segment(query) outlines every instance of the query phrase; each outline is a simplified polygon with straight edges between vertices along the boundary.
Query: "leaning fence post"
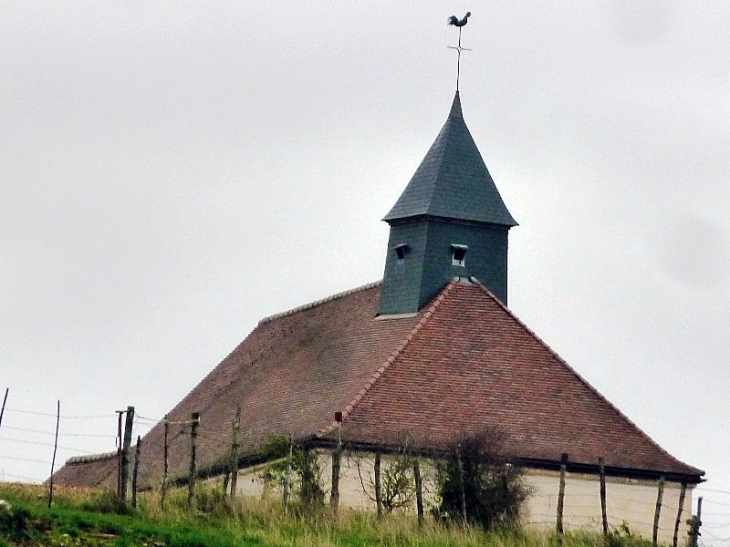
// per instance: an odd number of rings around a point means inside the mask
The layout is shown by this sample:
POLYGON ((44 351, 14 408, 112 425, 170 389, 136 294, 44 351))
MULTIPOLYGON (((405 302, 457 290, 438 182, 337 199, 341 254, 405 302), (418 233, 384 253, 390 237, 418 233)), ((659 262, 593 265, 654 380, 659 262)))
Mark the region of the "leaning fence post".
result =
POLYGON ((195 485, 197 477, 196 459, 197 441, 197 431, 199 423, 199 413, 194 411, 191 415, 190 454, 190 463, 188 489, 188 504, 193 510, 195 507, 195 485))
POLYGON ((678 535, 681 518, 686 494, 687 484, 682 482, 680 492, 678 508, 677 516, 675 522, 673 537, 673 547, 678 547, 678 535))
POLYGON ((459 477, 460 492, 461 508, 462 518, 465 525, 467 521, 466 494, 465 487, 465 478, 462 458, 461 453, 460 445, 459 445, 456 452, 457 462, 459 477))
POLYGON ((665 484, 665 478, 661 477, 658 484, 658 489, 657 498, 654 517, 653 527, 652 542, 653 547, 657 547, 658 543, 658 529, 662 503, 663 495, 665 484))
POLYGON ((132 433, 134 421, 135 409, 133 406, 128 406, 126 412, 123 443, 122 447, 121 460, 120 497, 119 504, 126 504, 128 496, 129 487, 130 471, 129 467, 130 463, 130 453, 132 438, 132 433))
POLYGON ((420 470, 420 466, 418 458, 414 458, 413 468, 415 487, 417 510, 418 520, 419 526, 423 525, 424 517, 423 494, 423 485, 420 470))
POLYGON ((132 507, 135 508, 137 507, 137 485, 139 465, 141 446, 141 437, 138 435, 136 448, 135 453, 135 457, 133 469, 132 480, 132 507))
POLYGON ((377 513, 378 520, 382 518, 382 511, 383 507, 382 502, 381 477, 381 454, 379 449, 375 453, 374 468, 375 492, 376 503, 377 513))
POLYGON ((238 405, 235 417, 233 428, 233 438, 231 454, 231 459, 229 469, 231 476, 231 488, 230 493, 231 499, 236 496, 238 472, 239 444, 239 438, 241 414, 241 409, 238 405))
POLYGON ((122 418, 125 411, 121 410, 116 411, 118 417, 117 424, 117 435, 116 439, 117 453, 116 457, 117 463, 117 501, 121 503, 122 495, 122 445, 123 433, 122 418))
POLYGON ((285 479, 283 493, 283 502, 286 507, 289 502, 291 491, 291 481, 293 454, 293 442, 291 433, 289 433, 288 438, 288 451, 286 459, 285 479))
POLYGON ((54 489, 53 478, 55 462, 57 452, 58 444, 59 427, 60 419, 60 399, 57 402, 57 410, 55 431, 54 446, 53 455, 51 465, 51 472, 49 480, 49 492, 48 507, 50 508, 52 504, 53 498, 54 489))
POLYGON ((606 536, 608 535, 608 522, 607 517, 606 494, 606 478, 605 471, 604 460, 601 456, 599 459, 600 487, 600 499, 601 505, 602 523, 603 535, 606 536))
POLYGON ((330 505, 335 515, 337 514, 339 499, 339 485, 342 447, 342 412, 339 411, 335 413, 335 421, 337 424, 337 444, 332 456, 330 505))
POLYGON ((698 543, 698 539, 700 535, 701 520, 702 504, 703 497, 701 495, 698 499, 697 511, 697 515, 690 518, 687 522, 690 526, 690 531, 687 533, 690 537, 690 547, 697 547, 698 543))
POLYGON ((6 388, 2 404, 2 406, 0 409, 0 426, 2 423, 2 421, 5 409, 8 396, 9 392, 9 388, 6 388))
POLYGON ((164 439, 163 456, 164 460, 163 465, 163 474, 161 488, 161 497, 160 501, 162 510, 164 510, 167 486, 168 466, 168 450, 169 428, 168 414, 166 414, 164 418, 164 439))
POLYGON ((564 532, 563 521, 564 497, 565 493, 565 480, 568 457, 568 453, 563 453, 561 457, 560 474, 559 490, 557 506, 556 528, 556 532, 559 545, 562 545, 563 535, 564 532))

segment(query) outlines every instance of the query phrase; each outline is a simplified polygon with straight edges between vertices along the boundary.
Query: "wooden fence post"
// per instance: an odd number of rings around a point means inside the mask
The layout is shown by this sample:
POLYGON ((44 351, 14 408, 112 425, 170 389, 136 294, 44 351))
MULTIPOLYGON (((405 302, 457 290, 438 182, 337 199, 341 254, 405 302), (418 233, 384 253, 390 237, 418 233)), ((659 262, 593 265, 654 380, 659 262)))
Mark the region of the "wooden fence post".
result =
POLYGON ((233 438, 231 454, 231 459, 229 469, 231 476, 231 484, 230 495, 233 499, 236 495, 238 472, 239 446, 239 439, 241 415, 241 409, 238 405, 234 421, 232 434, 233 438))
POLYGON ((229 491, 230 475, 231 475, 230 468, 230 456, 229 461, 226 466, 223 481, 222 494, 224 498, 229 495, 229 491))
POLYGON ((163 465, 163 473, 161 489, 161 509, 164 510, 167 487, 168 465, 168 450, 169 428, 168 414, 166 414, 164 418, 164 439, 163 456, 164 460, 163 465))
POLYGON ((565 493, 566 467, 567 469, 568 453, 563 453, 561 457, 560 476, 558 500, 557 505, 556 528, 557 539, 559 545, 562 545, 564 529, 563 522, 564 499, 565 493))
POLYGON ((332 454, 331 473, 331 482, 330 505, 335 515, 337 514, 339 502, 339 486, 342 446, 342 412, 335 412, 335 421, 337 424, 337 442, 335 450, 332 454))
POLYGON ((141 446, 141 438, 138 434, 136 447, 135 452, 135 457, 133 469, 132 480, 132 507, 137 509, 137 485, 139 465, 141 446))
POLYGON ((662 504, 663 495, 665 484, 665 478, 661 477, 658 484, 658 491, 654 517, 653 527, 652 542, 653 547, 657 547, 658 543, 658 532, 659 522, 662 504))
POLYGON ((703 497, 701 496, 698 498, 697 515, 690 518, 687 522, 690 526, 690 530, 688 534, 690 537, 690 547, 697 547, 698 543, 698 539, 700 535, 701 520, 702 504, 703 497))
POLYGON ((606 493, 606 478, 605 471, 604 460, 601 456, 599 459, 600 487, 600 500, 601 504, 602 526, 604 536, 608 536, 608 523, 607 516, 606 493))
POLYGON ((117 427, 117 436, 116 440, 117 446, 117 501, 121 504, 122 496, 122 454, 123 432, 122 418, 125 411, 121 410, 114 411, 118 414, 117 427))
POLYGON ((55 432, 54 445, 53 455, 51 465, 51 472, 49 482, 49 492, 48 507, 50 508, 52 504, 53 498, 54 489, 53 478, 55 462, 58 444, 58 440, 60 417, 60 399, 57 402, 57 411, 55 432))
POLYGON ((188 489, 188 504, 191 509, 195 509, 195 485, 197 477, 196 459, 197 441, 197 433, 199 422, 200 421, 198 412, 192 412, 191 417, 190 452, 190 463, 188 489))
POLYGON ((285 478, 283 494, 283 501, 285 506, 287 506, 289 502, 291 491, 291 475, 292 471, 293 449, 293 442, 291 433, 289 433, 288 438, 289 447, 286 460, 285 478))
POLYGON ((130 460, 130 453, 134 420, 135 410, 133 406, 128 406, 126 412, 124 434, 122 449, 121 466, 120 504, 126 504, 128 496, 130 474, 129 470, 130 460))
POLYGON ((374 469, 375 491, 377 514, 378 519, 382 518, 383 507, 382 502, 381 475, 381 454, 379 449, 375 453, 374 469))
POLYGON ((687 484, 682 482, 680 493, 678 510, 675 522, 673 537, 673 541, 672 543, 673 547, 678 547, 678 537, 679 527, 681 522, 681 518, 683 511, 683 507, 685 499, 686 494, 687 484))
POLYGON ((9 390, 9 388, 6 388, 3 400, 2 406, 0 409, 0 426, 1 426, 4 413, 8 396, 9 390))
POLYGON ((420 466, 418 458, 415 458, 413 465, 417 510, 419 527, 423 525, 424 517, 423 494, 423 485, 420 470, 420 466))
POLYGON ((461 454, 460 445, 459 445, 456 452, 459 477, 460 492, 461 502, 461 508, 462 518, 465 525, 467 522, 466 494, 465 487, 465 478, 462 457, 461 459, 461 454))

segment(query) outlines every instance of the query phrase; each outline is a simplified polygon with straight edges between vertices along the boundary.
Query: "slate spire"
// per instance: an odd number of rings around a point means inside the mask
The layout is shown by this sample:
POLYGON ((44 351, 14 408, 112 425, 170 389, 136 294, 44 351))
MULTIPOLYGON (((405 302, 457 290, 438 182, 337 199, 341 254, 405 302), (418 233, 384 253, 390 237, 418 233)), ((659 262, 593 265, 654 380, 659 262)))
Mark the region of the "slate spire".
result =
POLYGON ((428 302, 453 277, 476 277, 506 304, 507 300, 507 231, 518 224, 509 212, 464 121, 459 93, 457 91, 446 122, 400 197, 384 219, 391 227, 381 300, 380 315, 414 313, 428 302))
POLYGON ((420 215, 427 215, 458 220, 492 223, 511 227, 517 225, 504 203, 475 143, 464 121, 459 93, 456 92, 448 118, 446 122, 404 191, 390 211, 383 219, 388 222, 420 215))

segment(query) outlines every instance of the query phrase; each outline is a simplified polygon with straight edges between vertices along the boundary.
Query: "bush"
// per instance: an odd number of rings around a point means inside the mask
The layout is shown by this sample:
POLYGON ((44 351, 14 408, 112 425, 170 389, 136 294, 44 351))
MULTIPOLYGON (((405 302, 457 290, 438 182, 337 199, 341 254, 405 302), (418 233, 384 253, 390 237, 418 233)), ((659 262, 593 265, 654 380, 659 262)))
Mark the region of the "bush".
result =
POLYGON ((30 514, 28 510, 17 506, 13 507, 5 502, 0 507, 0 536, 10 539, 18 539, 27 535, 28 525, 30 514))
POLYGON ((106 513, 111 513, 130 514, 133 512, 131 508, 120 503, 116 493, 108 489, 90 493, 87 498, 81 502, 80 507, 83 511, 106 513))
MULTIPOLYGON (((413 471, 413 466, 416 460, 407 451, 405 446, 402 451, 395 456, 387 458, 381 468, 380 476, 381 486, 381 502, 383 510, 387 513, 392 513, 397 509, 410 507, 414 504, 415 490, 413 471)), ((370 455, 350 453, 347 458, 354 463, 357 469, 359 479, 363 493, 372 501, 376 503, 374 469, 370 471, 363 470, 364 465, 369 468, 371 460, 370 455)), ((375 456, 377 462, 379 456, 375 456)))
MULTIPOLYGON (((219 517, 223 517, 231 515, 233 511, 230 501, 219 488, 202 484, 196 487, 195 496, 195 504, 197 509, 201 512, 219 517)), ((187 498, 184 503, 187 505, 187 498)))
POLYGON ((633 533, 629 525, 625 520, 617 527, 610 531, 606 539, 606 543, 607 547, 650 547, 653 543, 646 538, 642 538, 633 533))
POLYGON ((316 451, 303 448, 296 444, 291 447, 291 459, 290 468, 287 473, 289 450, 289 441, 282 438, 272 438, 262 449, 262 453, 272 457, 283 458, 271 464, 262 477, 267 484, 278 487, 285 488, 290 487, 298 502, 295 508, 300 510, 304 515, 321 510, 325 504, 325 494, 322 484, 322 473, 318 460, 318 455, 316 451))
POLYGON ((467 523, 480 525, 487 530, 513 528, 519 526, 520 510, 521 506, 531 491, 524 483, 521 469, 508 463, 502 454, 505 437, 501 430, 491 429, 478 434, 466 436, 451 446, 447 458, 437 463, 437 479, 440 502, 434 511, 436 517, 449 521, 463 521, 465 511, 467 523))

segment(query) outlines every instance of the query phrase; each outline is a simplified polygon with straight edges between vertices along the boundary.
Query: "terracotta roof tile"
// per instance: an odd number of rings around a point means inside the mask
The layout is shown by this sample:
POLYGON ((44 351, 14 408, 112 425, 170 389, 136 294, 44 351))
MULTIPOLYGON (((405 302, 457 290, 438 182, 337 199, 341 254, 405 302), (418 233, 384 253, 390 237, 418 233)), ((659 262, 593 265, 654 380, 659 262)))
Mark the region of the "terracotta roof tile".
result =
MULTIPOLYGON (((571 461, 594 464, 601 455, 608 466, 698 476, 701 472, 672 458, 597 392, 482 286, 452 282, 416 315, 376 320, 381 284, 368 285, 261 321, 254 331, 217 366, 168 414, 171 421, 184 422, 194 410, 201 413, 198 468, 205 469, 225 461, 230 448, 232 423, 238 405, 242 409, 241 452, 254 454, 270 436, 291 434, 298 439, 325 438, 332 433, 334 412, 343 411, 345 440, 364 443, 401 442, 406 431, 412 441, 444 446, 462 432, 475 431, 489 424, 501 427, 509 436, 508 448, 512 456, 558 462, 562 453, 569 452, 571 461)), ((116 484, 116 458, 70 462, 57 473, 57 482, 71 485, 116 484)), ((140 478, 142 484, 160 483, 163 465, 163 424, 158 424, 142 439, 140 478)), ((189 430, 185 425, 170 426, 170 477, 183 476, 188 472, 189 430)))
POLYGON ((345 421, 346 437, 370 443, 396 443, 404 441, 404 432, 408 432, 409 442, 433 447, 445 446, 465 433, 474 433, 487 426, 499 427, 508 434, 508 450, 513 457, 558 462, 562 453, 568 453, 571 461, 590 465, 605 457, 606 466, 698 476, 700 471, 673 458, 603 397, 482 286, 452 283, 438 297, 444 299, 440 306, 432 308, 433 316, 421 323, 418 333, 382 376, 355 405, 345 421))

